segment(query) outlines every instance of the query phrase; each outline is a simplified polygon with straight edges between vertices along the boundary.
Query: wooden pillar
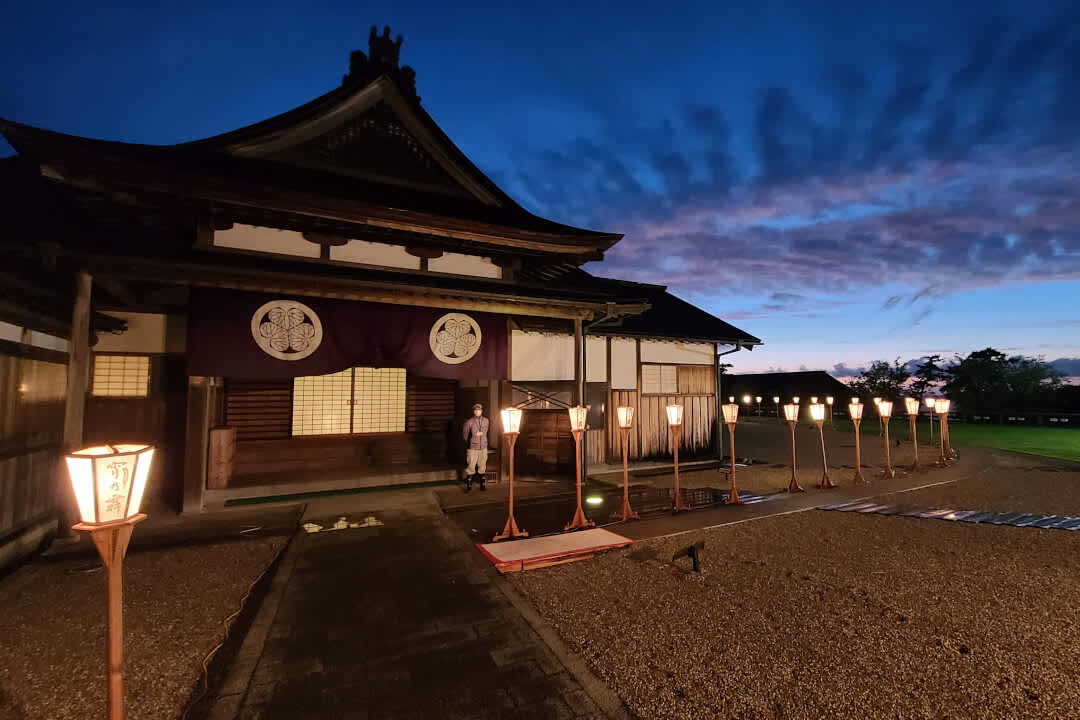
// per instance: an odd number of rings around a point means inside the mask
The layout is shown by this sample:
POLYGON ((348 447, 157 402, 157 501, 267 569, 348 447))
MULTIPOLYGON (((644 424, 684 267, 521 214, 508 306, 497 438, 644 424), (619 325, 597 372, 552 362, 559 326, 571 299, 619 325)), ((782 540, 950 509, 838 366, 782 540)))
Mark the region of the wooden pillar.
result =
MULTIPOLYGON (((64 453, 78 448, 83 443, 86 396, 89 373, 89 348, 92 276, 81 270, 76 277, 76 295, 73 308, 69 346, 62 449, 64 453)), ((58 507, 60 514, 60 532, 66 532, 78 517, 77 506, 67 478, 64 461, 61 457, 57 470, 58 507)))
POLYGON ((574 396, 572 399, 572 405, 580 405, 584 404, 584 382, 582 320, 579 318, 574 318, 574 396))
MULTIPOLYGON (((714 442, 718 460, 722 460, 723 456, 723 436, 721 388, 721 364, 720 355, 716 353, 714 372, 714 381, 715 421, 713 425, 713 432, 715 432, 714 442)), ((714 352, 718 352, 718 348, 714 345, 714 352)))
POLYGON ((182 510, 183 514, 203 512, 204 507, 204 495, 208 465, 209 435, 213 412, 213 401, 210 377, 190 376, 188 384, 188 395, 185 446, 184 479, 182 510))

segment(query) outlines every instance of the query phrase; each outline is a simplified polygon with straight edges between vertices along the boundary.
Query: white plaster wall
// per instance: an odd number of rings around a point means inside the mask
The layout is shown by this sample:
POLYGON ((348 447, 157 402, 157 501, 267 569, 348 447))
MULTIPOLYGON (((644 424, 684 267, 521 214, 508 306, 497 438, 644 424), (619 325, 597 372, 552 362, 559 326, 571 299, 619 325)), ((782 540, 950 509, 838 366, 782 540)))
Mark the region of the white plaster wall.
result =
POLYGON ((300 232, 257 226, 235 224, 232 228, 213 232, 213 245, 220 247, 313 258, 320 257, 321 246, 304 239, 300 232))
POLYGON ((641 362, 648 362, 693 365, 713 365, 715 361, 715 353, 713 343, 693 343, 665 342, 649 340, 641 340, 641 362))
POLYGON ((418 270, 420 266, 420 258, 408 254, 404 246, 387 244, 356 240, 351 240, 343 246, 330 246, 330 260, 387 267, 418 270))
POLYGON ((93 352, 106 353, 127 353, 156 354, 170 352, 183 352, 185 344, 185 319, 180 316, 168 316, 161 314, 114 312, 108 314, 127 322, 128 329, 120 334, 106 332, 100 333, 98 342, 93 348, 93 352))
POLYGON ((22 341, 22 327, 6 322, 0 321, 0 339, 17 343, 22 341))
POLYGON ((637 390, 637 366, 636 343, 634 339, 616 338, 611 338, 612 370, 611 387, 615 390, 637 390))
POLYGON ((607 378, 607 344, 605 338, 591 338, 586 338, 586 378, 587 382, 606 382, 607 378))
POLYGON ((69 340, 40 332, 31 330, 29 333, 29 344, 37 347, 64 352, 69 352, 69 340))
POLYGON ((429 259, 428 270, 434 272, 492 278, 501 278, 501 269, 493 264, 489 258, 455 253, 444 253, 441 257, 429 259))
POLYGON ((573 337, 568 335, 550 335, 535 333, 525 333, 515 329, 511 336, 511 380, 516 381, 541 381, 574 380, 573 337))

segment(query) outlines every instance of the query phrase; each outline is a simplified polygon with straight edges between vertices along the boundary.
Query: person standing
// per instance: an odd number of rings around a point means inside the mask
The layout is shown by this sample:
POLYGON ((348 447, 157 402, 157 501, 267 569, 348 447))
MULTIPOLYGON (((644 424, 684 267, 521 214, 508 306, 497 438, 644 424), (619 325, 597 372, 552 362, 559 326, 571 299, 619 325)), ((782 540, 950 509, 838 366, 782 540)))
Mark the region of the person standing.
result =
POLYGON ((463 430, 463 438, 466 443, 466 492, 471 491, 473 481, 478 482, 481 490, 486 490, 485 475, 488 450, 488 433, 490 425, 489 419, 483 416, 483 405, 477 402, 473 407, 473 416, 464 423, 463 430))

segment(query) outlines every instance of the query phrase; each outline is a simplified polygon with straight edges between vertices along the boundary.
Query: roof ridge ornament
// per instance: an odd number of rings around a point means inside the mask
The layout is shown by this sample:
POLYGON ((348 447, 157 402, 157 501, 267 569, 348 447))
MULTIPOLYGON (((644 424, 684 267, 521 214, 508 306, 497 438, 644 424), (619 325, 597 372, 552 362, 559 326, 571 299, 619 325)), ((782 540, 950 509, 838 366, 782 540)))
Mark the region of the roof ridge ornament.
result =
POLYGON ((350 70, 343 78, 342 85, 365 85, 381 75, 388 75, 406 95, 419 101, 415 85, 416 72, 410 66, 399 66, 399 57, 404 38, 399 34, 395 39, 391 39, 389 26, 384 26, 383 33, 379 36, 376 26, 372 26, 369 35, 369 50, 368 55, 357 49, 350 54, 350 70))

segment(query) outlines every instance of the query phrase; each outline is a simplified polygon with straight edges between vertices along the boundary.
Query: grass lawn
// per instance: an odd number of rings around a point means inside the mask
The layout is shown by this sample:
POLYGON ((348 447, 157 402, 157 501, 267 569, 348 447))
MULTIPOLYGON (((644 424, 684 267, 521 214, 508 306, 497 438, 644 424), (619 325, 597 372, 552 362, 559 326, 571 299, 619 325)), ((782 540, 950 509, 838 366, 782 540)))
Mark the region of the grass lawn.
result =
POLYGON ((1020 427, 989 425, 970 425, 950 424, 950 436, 953 444, 958 446, 971 445, 1026 453, 1080 462, 1080 430, 1046 427, 1020 427))
MULTIPOLYGON (((991 425, 971 425, 954 422, 950 424, 951 443, 959 449, 967 446, 988 448, 1011 451, 1080 462, 1080 430, 1059 428, 991 425)), ((906 442, 910 439, 908 418, 894 418, 890 424, 890 438, 906 442)), ((876 417, 862 422, 863 437, 879 435, 879 425, 876 417)), ((929 443, 929 424, 924 417, 918 422, 917 431, 920 443, 929 443)), ((835 429, 851 432, 853 427, 850 421, 836 421, 835 429)), ((936 422, 934 440, 938 439, 936 422)))
MULTIPOLYGON (((950 426, 952 444, 960 448, 966 446, 990 448, 1011 451, 1080 462, 1080 429, 1069 429, 1065 428, 962 424, 954 421, 950 426)), ((890 424, 890 437, 905 442, 909 440, 909 423, 906 415, 894 416, 890 424)), ((862 421, 863 438, 879 435, 878 419, 874 416, 862 421)), ((918 422, 917 431, 920 443, 925 444, 929 442, 929 423, 923 415, 918 422)), ((849 420, 835 419, 834 430, 852 432, 854 427, 849 420)), ((775 419, 753 418, 751 422, 776 423, 775 419)), ((937 423, 933 437, 937 440, 937 423)))

